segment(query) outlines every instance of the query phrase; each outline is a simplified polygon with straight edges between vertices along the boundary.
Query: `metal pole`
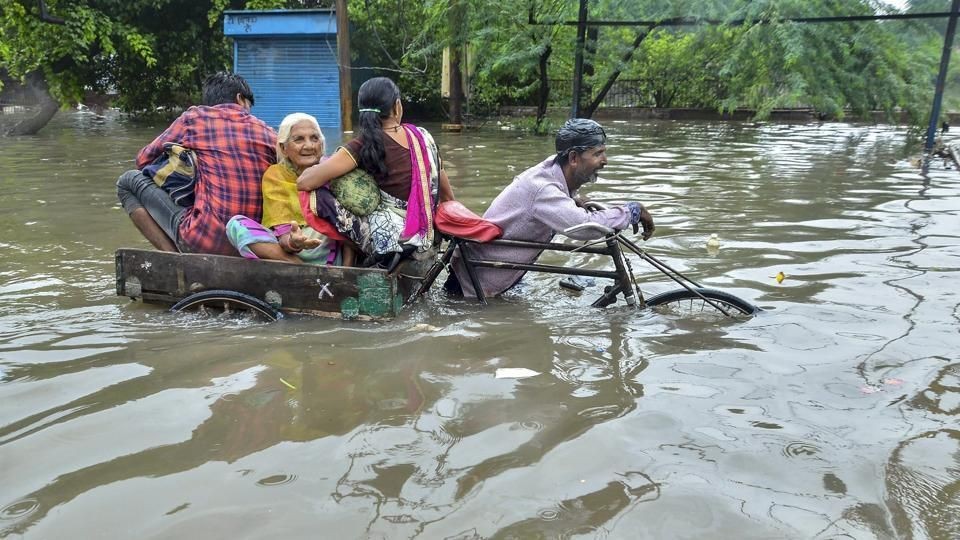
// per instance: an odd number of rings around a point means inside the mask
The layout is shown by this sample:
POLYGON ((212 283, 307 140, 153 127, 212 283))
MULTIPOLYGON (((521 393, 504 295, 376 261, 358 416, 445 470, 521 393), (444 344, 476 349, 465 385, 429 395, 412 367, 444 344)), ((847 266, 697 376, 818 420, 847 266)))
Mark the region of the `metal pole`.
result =
POLYGON ((953 0, 950 12, 950 16, 946 32, 939 71, 936 81, 935 93, 931 115, 926 137, 925 148, 925 153, 929 154, 933 148, 936 135, 937 126, 939 119, 946 77, 952 49, 960 6, 960 0, 953 0))
MULTIPOLYGON (((573 78, 573 102, 571 112, 571 118, 578 118, 580 115, 580 96, 582 84, 583 72, 583 57, 585 45, 585 39, 588 8, 588 0, 580 0, 575 58, 575 62, 573 78)), ((955 0, 956 2, 960 2, 960 0, 955 0)))

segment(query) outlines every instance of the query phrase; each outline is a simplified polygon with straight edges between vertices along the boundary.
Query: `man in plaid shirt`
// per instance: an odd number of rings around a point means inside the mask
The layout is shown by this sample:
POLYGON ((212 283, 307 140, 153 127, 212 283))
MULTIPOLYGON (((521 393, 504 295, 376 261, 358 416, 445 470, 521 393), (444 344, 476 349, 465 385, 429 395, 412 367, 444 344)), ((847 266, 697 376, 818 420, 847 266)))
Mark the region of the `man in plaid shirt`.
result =
POLYGON ((255 101, 252 92, 245 79, 235 74, 220 72, 208 77, 203 84, 203 105, 189 108, 152 142, 140 151, 137 157, 137 168, 142 169, 164 153, 163 143, 172 142, 192 150, 196 156, 196 171, 195 202, 190 208, 177 205, 169 195, 139 170, 125 172, 117 182, 118 196, 123 207, 142 234, 158 249, 166 251, 239 255, 226 239, 225 224, 233 215, 244 215, 259 221, 262 213, 261 179, 265 170, 276 161, 276 133, 248 111, 255 101))

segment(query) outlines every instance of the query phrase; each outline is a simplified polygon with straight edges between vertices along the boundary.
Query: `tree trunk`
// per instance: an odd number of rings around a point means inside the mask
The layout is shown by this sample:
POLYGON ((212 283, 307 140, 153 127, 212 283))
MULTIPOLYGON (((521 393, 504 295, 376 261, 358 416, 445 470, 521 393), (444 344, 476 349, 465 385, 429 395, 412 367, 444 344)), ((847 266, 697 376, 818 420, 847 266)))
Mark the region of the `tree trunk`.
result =
POLYGON ((546 115, 550 91, 548 73, 548 64, 549 58, 552 52, 552 48, 548 43, 539 56, 539 81, 540 83, 538 95, 538 104, 535 131, 539 132, 543 121, 546 115))
POLYGON ((26 77, 26 87, 37 99, 39 108, 35 115, 19 122, 10 129, 6 134, 11 136, 34 135, 50 121, 59 109, 59 104, 51 95, 43 73, 35 70, 26 77))
MULTIPOLYGON (((609 77, 597 95, 592 101, 581 113, 581 117, 586 118, 591 118, 623 70, 619 67, 609 77)), ((631 48, 626 52, 621 60, 621 65, 625 65, 631 60, 633 55, 647 35, 656 27, 651 25, 649 28, 640 31, 633 42, 631 48)))
POLYGON ((581 87, 581 96, 593 96, 593 91, 592 79, 595 74, 594 62, 597 50, 599 34, 599 27, 588 27, 586 32, 584 49, 583 80, 581 87))
POLYGON ((450 122, 453 124, 462 124, 463 120, 462 107, 464 99, 462 72, 461 49, 459 45, 455 45, 450 47, 450 63, 449 67, 450 81, 450 106, 449 110, 450 122))
POLYGON ((464 57, 466 40, 464 34, 466 22, 466 7, 465 0, 449 0, 449 8, 448 21, 451 30, 450 59, 449 67, 450 83, 450 102, 449 115, 451 124, 463 124, 463 105, 465 100, 463 78, 463 68, 467 61, 464 57))
POLYGON ((579 4, 576 42, 574 64, 573 80, 572 103, 570 117, 576 118, 583 117, 581 113, 583 72, 583 61, 588 14, 588 0, 579 0, 579 4))

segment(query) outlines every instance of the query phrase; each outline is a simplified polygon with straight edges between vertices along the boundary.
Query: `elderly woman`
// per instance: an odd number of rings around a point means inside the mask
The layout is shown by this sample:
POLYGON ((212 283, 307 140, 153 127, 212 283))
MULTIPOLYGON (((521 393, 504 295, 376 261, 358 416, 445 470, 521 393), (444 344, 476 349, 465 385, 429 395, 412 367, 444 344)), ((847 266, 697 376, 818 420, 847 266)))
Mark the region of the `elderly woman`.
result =
POLYGON ((309 212, 331 224, 367 256, 390 267, 398 263, 401 253, 430 249, 433 239, 433 214, 438 203, 454 198, 435 143, 427 130, 401 122, 403 108, 398 87, 390 78, 379 77, 365 81, 358 91, 359 123, 358 136, 339 148, 330 158, 305 170, 297 181, 297 189, 310 193, 309 202, 304 205, 304 213, 309 212), (347 203, 334 197, 330 190, 318 189, 358 168, 372 176, 379 191, 379 205, 371 212, 362 216, 348 210, 347 203))
MULTIPOLYGON (((262 180, 263 208, 263 220, 261 224, 243 215, 234 216, 227 224, 226 230, 229 241, 244 257, 312 264, 338 264, 336 240, 306 225, 301 210, 296 183, 299 174, 309 167, 319 163, 323 156, 325 141, 317 121, 313 116, 302 113, 293 113, 284 118, 278 129, 277 148, 278 163, 271 166, 265 171, 262 180)), ((336 232, 328 229, 327 233, 337 236, 336 232)))

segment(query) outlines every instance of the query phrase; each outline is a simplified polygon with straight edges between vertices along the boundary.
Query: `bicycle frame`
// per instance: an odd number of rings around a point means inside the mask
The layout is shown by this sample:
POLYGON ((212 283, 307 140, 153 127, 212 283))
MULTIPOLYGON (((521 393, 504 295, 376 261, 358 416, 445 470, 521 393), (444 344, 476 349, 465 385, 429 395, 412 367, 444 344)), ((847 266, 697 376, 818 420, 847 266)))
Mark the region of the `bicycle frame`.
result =
MULTIPOLYGON (((441 270, 449 265, 454 253, 459 250, 461 260, 477 295, 477 300, 483 304, 487 303, 475 271, 477 267, 494 268, 613 279, 614 285, 606 288, 602 296, 592 303, 592 307, 605 307, 615 302, 621 292, 629 306, 645 307, 641 292, 633 286, 618 236, 607 228, 606 235, 602 240, 603 246, 593 245, 581 246, 552 242, 539 242, 497 239, 483 244, 544 251, 577 252, 610 256, 614 262, 615 270, 578 269, 537 263, 520 263, 479 259, 473 257, 470 252, 472 247, 476 242, 455 236, 443 235, 450 243, 436 264, 427 272, 421 285, 411 300, 427 291, 438 276, 441 270)), ((586 224, 595 227, 600 227, 594 224, 586 224)))
MULTIPOLYGON (((725 308, 693 287, 702 288, 699 284, 646 252, 632 241, 622 236, 622 232, 593 222, 586 222, 568 228, 561 233, 569 237, 587 230, 602 234, 602 239, 593 243, 579 246, 553 242, 542 242, 500 239, 489 240, 484 244, 544 251, 579 252, 611 256, 615 267, 614 271, 581 269, 535 263, 524 263, 478 259, 471 256, 471 245, 478 244, 476 241, 444 232, 442 228, 437 229, 441 238, 450 241, 444 253, 426 273, 418 290, 404 303, 409 304, 428 290, 444 268, 448 268, 454 253, 458 251, 479 302, 486 305, 486 299, 476 273, 476 267, 482 267, 613 279, 614 284, 605 288, 602 296, 592 303, 592 307, 605 307, 615 302, 618 295, 622 293, 628 305, 643 308, 646 304, 641 291, 636 285, 628 262, 620 244, 684 288, 690 293, 728 317, 732 316, 725 308), (595 247, 602 242, 605 247, 595 247)), ((603 210, 606 206, 595 202, 586 202, 585 207, 595 210, 603 210)), ((638 225, 633 224, 634 233, 638 233, 638 225)))
POLYGON ((497 239, 484 244, 545 251, 578 252, 610 256, 614 262, 615 270, 574 269, 553 265, 486 260, 473 258, 470 253, 470 246, 478 243, 467 239, 440 233, 449 241, 448 247, 434 265, 429 269, 417 291, 407 300, 408 304, 427 291, 436 279, 442 269, 448 267, 454 253, 459 250, 463 264, 480 303, 487 303, 476 273, 476 267, 483 267, 613 279, 614 285, 605 287, 603 295, 591 304, 592 307, 604 307, 615 303, 619 294, 623 294, 627 305, 642 308, 646 306, 642 293, 634 284, 621 244, 659 271, 726 316, 731 316, 727 309, 692 287, 702 287, 698 283, 649 254, 629 239, 622 237, 622 233, 594 223, 588 223, 569 228, 565 234, 584 229, 595 229, 604 233, 604 237, 595 243, 579 246, 553 242, 539 242, 497 239), (603 243, 604 247, 597 247, 597 243, 603 243))

